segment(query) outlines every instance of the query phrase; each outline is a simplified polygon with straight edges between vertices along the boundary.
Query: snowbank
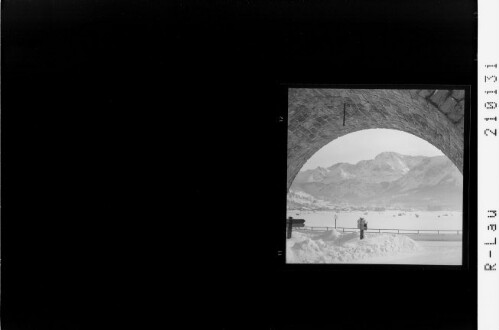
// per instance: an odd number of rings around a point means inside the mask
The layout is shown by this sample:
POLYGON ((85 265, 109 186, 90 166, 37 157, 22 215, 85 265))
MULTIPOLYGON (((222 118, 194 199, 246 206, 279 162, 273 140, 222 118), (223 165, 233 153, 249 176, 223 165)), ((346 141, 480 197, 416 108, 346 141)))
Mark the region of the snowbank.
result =
POLYGON ((363 240, 359 240, 359 233, 343 233, 333 229, 333 230, 322 232, 316 232, 294 231, 292 238, 287 240, 286 257, 288 263, 347 263, 370 258, 384 256, 394 256, 401 253, 415 252, 422 250, 417 242, 404 235, 367 233, 363 240))

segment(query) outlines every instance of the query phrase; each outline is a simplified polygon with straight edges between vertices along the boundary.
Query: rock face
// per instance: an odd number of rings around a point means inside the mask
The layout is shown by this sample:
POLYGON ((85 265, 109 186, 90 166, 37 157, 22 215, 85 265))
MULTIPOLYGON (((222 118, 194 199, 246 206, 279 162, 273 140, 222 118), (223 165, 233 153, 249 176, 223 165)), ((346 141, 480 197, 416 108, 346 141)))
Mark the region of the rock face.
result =
MULTIPOLYGON (((443 152, 455 165, 462 173, 464 149, 464 90, 414 90, 310 89, 288 89, 288 156, 287 183, 288 189, 299 171, 306 161, 322 147, 338 137, 360 130, 374 128, 384 128, 401 130, 419 137, 431 143, 443 152)), ((338 172, 348 175, 348 165, 338 168, 338 172)))
POLYGON ((388 153, 381 153, 372 160, 363 160, 356 164, 338 163, 326 168, 318 168, 301 172, 296 177, 291 187, 295 193, 302 192, 315 199, 327 202, 332 205, 371 206, 414 208, 425 210, 430 207, 451 210, 462 210, 463 177, 454 164, 445 156, 428 157, 420 156, 408 156, 392 152, 388 153))

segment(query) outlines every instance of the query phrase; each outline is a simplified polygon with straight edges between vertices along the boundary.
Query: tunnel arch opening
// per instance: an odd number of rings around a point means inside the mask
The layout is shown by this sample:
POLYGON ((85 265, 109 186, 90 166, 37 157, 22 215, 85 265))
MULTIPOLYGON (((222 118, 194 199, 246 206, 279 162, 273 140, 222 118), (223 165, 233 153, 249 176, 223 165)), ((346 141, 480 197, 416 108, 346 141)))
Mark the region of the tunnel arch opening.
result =
POLYGON ((451 160, 432 144, 412 134, 398 130, 388 129, 367 129, 347 134, 332 141, 311 156, 300 170, 288 191, 288 210, 316 210, 323 211, 345 209, 364 210, 391 209, 429 211, 438 210, 462 211, 463 175, 451 160))
POLYGON ((288 137, 287 188, 288 192, 294 179, 307 160, 323 147, 338 138, 351 133, 367 129, 393 129, 414 135, 432 144, 451 160, 462 174, 463 168, 464 144, 464 90, 391 90, 369 89, 319 89, 293 88, 288 90, 288 137))

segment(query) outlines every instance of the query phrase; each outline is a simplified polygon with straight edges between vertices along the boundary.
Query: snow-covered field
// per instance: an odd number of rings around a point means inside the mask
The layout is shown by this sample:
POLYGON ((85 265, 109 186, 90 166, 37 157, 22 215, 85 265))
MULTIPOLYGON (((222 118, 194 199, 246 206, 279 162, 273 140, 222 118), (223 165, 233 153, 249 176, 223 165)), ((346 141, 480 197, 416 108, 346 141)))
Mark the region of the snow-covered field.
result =
POLYGON ((287 263, 366 263, 389 264, 417 264, 460 265, 462 261, 462 243, 458 241, 416 241, 404 235, 390 234, 367 233, 365 239, 359 240, 359 233, 344 233, 334 230, 318 232, 308 231, 293 231, 292 238, 287 240, 286 255, 287 263))
POLYGON ((286 215, 295 218, 305 219, 305 226, 321 226, 334 227, 334 215, 337 214, 337 227, 356 228, 359 217, 364 217, 368 222, 369 228, 382 229, 433 230, 462 230, 462 212, 452 211, 382 211, 384 212, 370 211, 366 212, 360 211, 345 211, 341 212, 327 211, 302 211, 288 210, 286 215))

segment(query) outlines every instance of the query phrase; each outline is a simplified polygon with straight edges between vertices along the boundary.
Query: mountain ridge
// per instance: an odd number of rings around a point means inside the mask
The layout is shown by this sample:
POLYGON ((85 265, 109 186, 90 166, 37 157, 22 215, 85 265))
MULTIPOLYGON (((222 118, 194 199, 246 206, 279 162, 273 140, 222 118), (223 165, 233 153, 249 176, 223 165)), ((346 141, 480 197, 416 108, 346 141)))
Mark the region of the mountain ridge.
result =
POLYGON ((372 160, 361 160, 355 164, 345 163, 336 163, 326 168, 320 167, 299 172, 290 188, 294 191, 301 191, 310 195, 319 200, 327 201, 336 204, 381 206, 386 207, 396 206, 423 209, 439 208, 453 210, 462 208, 462 175, 452 162, 445 156, 416 156, 404 155, 394 152, 384 152, 377 155, 372 160))

